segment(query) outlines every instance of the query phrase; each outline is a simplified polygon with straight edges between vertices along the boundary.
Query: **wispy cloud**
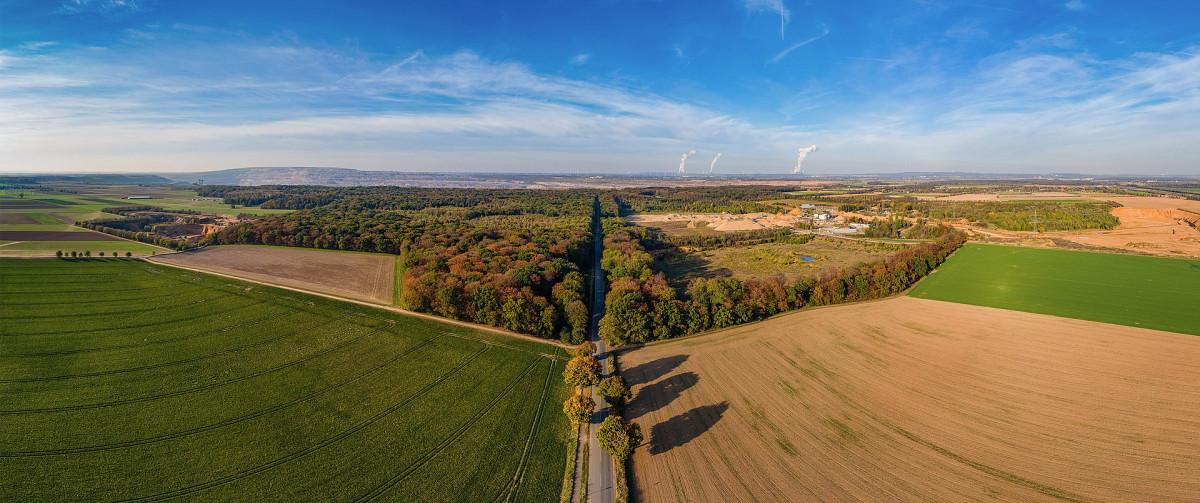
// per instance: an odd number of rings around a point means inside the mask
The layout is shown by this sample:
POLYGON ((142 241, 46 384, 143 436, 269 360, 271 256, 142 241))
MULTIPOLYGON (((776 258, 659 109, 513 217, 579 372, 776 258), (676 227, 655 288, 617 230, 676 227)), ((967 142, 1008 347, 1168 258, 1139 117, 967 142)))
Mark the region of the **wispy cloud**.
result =
POLYGON ((1086 6, 1082 0, 1070 0, 1064 4, 1064 7, 1069 10, 1076 11, 1080 11, 1086 9, 1086 6))
POLYGON ((574 66, 579 66, 583 65, 587 63, 591 56, 591 55, 586 53, 578 54, 571 58, 570 64, 574 66))
POLYGON ((74 14, 98 14, 103 16, 118 17, 132 14, 153 8, 155 0, 67 0, 61 4, 60 9, 63 13, 74 14))
POLYGON ((792 45, 782 51, 768 61, 771 64, 777 63, 788 56, 792 52, 798 49, 816 41, 828 35, 830 31, 828 27, 824 27, 822 33, 816 36, 801 42, 792 45))

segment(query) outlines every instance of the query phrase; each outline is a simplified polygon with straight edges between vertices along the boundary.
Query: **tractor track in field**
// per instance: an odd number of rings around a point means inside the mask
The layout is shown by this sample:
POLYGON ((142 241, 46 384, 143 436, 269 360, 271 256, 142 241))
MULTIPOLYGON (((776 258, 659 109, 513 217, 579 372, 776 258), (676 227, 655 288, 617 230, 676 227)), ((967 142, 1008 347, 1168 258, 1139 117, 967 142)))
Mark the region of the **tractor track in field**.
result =
POLYGON ((551 379, 555 365, 555 360, 551 360, 551 364, 547 374, 546 381, 542 388, 542 393, 536 413, 528 435, 522 455, 512 480, 501 491, 493 500, 493 502, 500 501, 503 496, 505 502, 509 501, 513 495, 517 493, 523 480, 529 454, 545 405, 547 395, 551 385, 551 379))
POLYGON ((215 487, 262 472, 295 460, 324 448, 366 428, 414 401, 451 377, 487 351, 491 346, 486 345, 481 349, 467 358, 448 372, 416 392, 366 420, 306 448, 257 466, 203 483, 158 494, 126 499, 118 501, 157 501, 175 498, 215 487))
MULTIPOLYGON (((340 318, 336 318, 291 332, 234 348, 194 357, 144 366, 87 373, 44 377, 5 379, 0 379, 0 384, 42 382, 95 377, 142 371, 181 365, 218 357, 242 352, 250 349, 268 344, 344 320, 350 316, 344 316, 340 318)), ((379 330, 353 338, 351 342, 381 330, 379 330)))
POLYGON ((15 457, 28 457, 73 454, 109 450, 150 444, 168 440, 172 440, 225 427, 289 408, 346 386, 387 367, 433 342, 427 339, 397 355, 364 371, 335 384, 284 403, 239 416, 203 426, 148 438, 93 446, 33 451, 0 452, 0 458, 15 457))
MULTIPOLYGON (((498 403, 514 389, 537 364, 542 361, 541 358, 535 358, 503 391, 499 393, 464 424, 432 449, 412 463, 406 468, 383 483, 374 488, 366 494, 355 499, 356 502, 373 501, 396 485, 443 451, 452 444, 481 419, 498 403)), ((552 360, 549 368, 553 369, 552 360)))
MULTIPOLYGON (((0 316, 0 320, 16 319, 23 320, 35 320, 58 319, 75 315, 71 314, 53 314, 55 315, 35 316, 0 316)), ((103 314, 105 315, 134 315, 149 312, 167 310, 159 305, 149 308, 114 311, 103 314)), ((179 308, 221 299, 225 295, 217 295, 217 296, 194 300, 179 304, 171 304, 171 308, 179 308)), ((155 301, 160 301, 164 299, 156 298, 155 301)))
POLYGON ((0 415, 12 415, 42 413, 61 412, 83 410, 139 403, 188 394, 215 388, 275 372, 316 358, 332 352, 364 338, 381 332, 385 329, 380 328, 330 347, 312 355, 267 369, 229 380, 211 384, 164 394, 91 404, 33 409, 10 410, 0 411, 0 415))
MULTIPOLYGON (((91 333, 98 331, 111 330, 126 330, 158 327, 166 325, 183 323, 209 317, 213 314, 208 312, 193 316, 159 322, 103 328, 89 328, 77 330, 32 332, 28 332, 12 335, 6 335, 0 334, 0 337, 28 337, 72 334, 91 333)), ((221 314, 227 314, 230 312, 260 305, 268 303, 264 301, 260 301, 256 303, 232 308, 221 314)))
POLYGON ((156 345, 207 336, 219 332, 226 332, 235 328, 251 326, 294 313, 294 311, 286 310, 285 311, 254 320, 237 323, 217 329, 212 332, 204 332, 177 337, 133 344, 126 344, 83 349, 78 349, 36 353, 0 354, 0 358, 13 358, 59 356, 113 350, 126 349, 156 345))

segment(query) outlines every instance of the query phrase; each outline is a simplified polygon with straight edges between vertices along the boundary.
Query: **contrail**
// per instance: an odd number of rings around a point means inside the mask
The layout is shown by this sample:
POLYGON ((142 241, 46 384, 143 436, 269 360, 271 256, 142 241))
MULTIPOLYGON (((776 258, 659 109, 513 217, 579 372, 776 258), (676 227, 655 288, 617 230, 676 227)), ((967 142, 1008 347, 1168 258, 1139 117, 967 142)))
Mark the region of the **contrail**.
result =
POLYGON ((783 0, 779 0, 779 10, 781 22, 781 41, 785 39, 785 16, 784 9, 783 0))
POLYGON ((710 169, 709 173, 711 174, 715 165, 720 158, 724 154, 719 152, 716 155, 713 159, 710 164, 710 169))
POLYGON ((678 169, 677 174, 685 174, 685 166, 686 160, 696 154, 696 150, 693 149, 688 152, 682 155, 680 164, 678 169))
POLYGON ((795 167, 792 174, 802 174, 801 166, 807 155, 818 150, 818 146, 814 144, 809 147, 800 148, 798 152, 797 162, 795 167))

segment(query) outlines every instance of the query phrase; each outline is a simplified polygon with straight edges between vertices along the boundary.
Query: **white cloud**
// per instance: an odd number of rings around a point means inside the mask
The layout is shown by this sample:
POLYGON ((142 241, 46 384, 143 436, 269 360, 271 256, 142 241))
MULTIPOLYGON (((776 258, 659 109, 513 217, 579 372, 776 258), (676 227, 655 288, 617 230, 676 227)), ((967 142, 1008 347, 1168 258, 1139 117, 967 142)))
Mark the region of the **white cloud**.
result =
POLYGON ((587 63, 591 56, 590 54, 583 53, 575 55, 570 61, 570 65, 579 66, 587 63))
POLYGON ((87 13, 113 17, 117 17, 136 13, 152 8, 155 0, 65 0, 60 7, 60 11, 71 14, 83 14, 87 13))
POLYGON ((1070 0, 1063 5, 1067 10, 1078 11, 1085 10, 1086 6, 1082 0, 1070 0))

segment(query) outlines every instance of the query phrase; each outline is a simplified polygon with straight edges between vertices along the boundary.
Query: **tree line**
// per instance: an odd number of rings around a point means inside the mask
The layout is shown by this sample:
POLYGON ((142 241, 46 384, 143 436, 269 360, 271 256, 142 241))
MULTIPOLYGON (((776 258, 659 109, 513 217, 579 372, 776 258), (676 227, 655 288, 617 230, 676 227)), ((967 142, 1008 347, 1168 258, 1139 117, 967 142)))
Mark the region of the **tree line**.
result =
MULTIPOLYGON (((418 189, 394 187, 298 188, 300 195, 333 196, 333 201, 321 207, 262 217, 230 226, 206 237, 205 244, 260 244, 387 253, 403 256, 400 304, 407 309, 499 327, 523 333, 577 343, 585 339, 588 317, 585 282, 579 266, 586 258, 594 191, 522 191, 499 189, 418 189)), ((235 197, 241 191, 215 191, 206 193, 235 197)), ((265 193, 288 188, 266 188, 265 193)))
POLYGON ((644 229, 630 225, 622 219, 606 219, 602 266, 609 280, 605 314, 600 323, 600 335, 613 346, 653 341, 725 327, 762 319, 778 313, 808 306, 827 305, 883 297, 903 291, 940 264, 965 241, 965 234, 951 230, 932 242, 912 246, 884 259, 849 267, 828 269, 816 277, 789 282, 781 275, 765 278, 695 278, 681 295, 669 285, 663 273, 653 271, 654 260, 641 243, 646 235, 644 229))

